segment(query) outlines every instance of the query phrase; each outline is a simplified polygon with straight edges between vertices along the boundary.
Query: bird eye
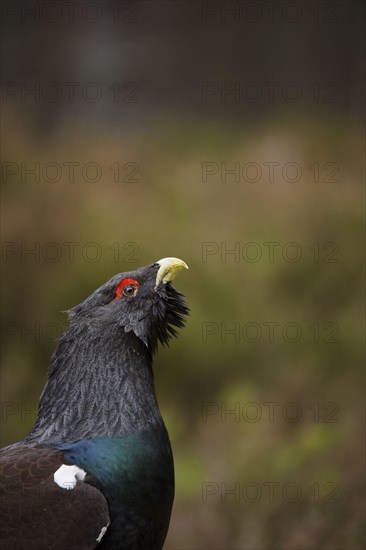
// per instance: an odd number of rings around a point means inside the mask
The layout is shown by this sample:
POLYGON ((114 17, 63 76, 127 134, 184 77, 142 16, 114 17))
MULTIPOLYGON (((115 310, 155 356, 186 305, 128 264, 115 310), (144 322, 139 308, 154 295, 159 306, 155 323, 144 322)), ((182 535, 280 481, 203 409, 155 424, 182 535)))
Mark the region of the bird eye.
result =
POLYGON ((136 285, 127 285, 123 290, 123 295, 129 297, 134 296, 137 294, 138 288, 136 285))
POLYGON ((116 290, 114 300, 119 300, 123 296, 130 297, 134 297, 137 293, 140 286, 139 282, 134 279, 130 278, 126 278, 121 281, 116 290))

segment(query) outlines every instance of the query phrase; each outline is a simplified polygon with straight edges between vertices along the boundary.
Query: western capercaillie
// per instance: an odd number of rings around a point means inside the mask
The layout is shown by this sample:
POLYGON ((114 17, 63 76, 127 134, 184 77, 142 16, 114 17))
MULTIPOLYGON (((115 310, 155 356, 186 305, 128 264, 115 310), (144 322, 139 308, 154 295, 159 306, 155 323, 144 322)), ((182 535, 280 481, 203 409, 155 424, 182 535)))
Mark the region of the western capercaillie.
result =
POLYGON ((47 382, 40 399, 36 423, 30 434, 22 441, 1 450, 1 549, 6 550, 87 550, 97 547, 101 549, 161 549, 167 533, 174 495, 174 469, 170 442, 155 396, 152 362, 158 343, 167 344, 171 336, 176 336, 176 327, 183 327, 188 310, 183 295, 176 291, 171 282, 178 271, 188 266, 178 258, 166 258, 148 266, 116 275, 77 306, 68 311, 70 325, 62 336, 52 359, 47 382))

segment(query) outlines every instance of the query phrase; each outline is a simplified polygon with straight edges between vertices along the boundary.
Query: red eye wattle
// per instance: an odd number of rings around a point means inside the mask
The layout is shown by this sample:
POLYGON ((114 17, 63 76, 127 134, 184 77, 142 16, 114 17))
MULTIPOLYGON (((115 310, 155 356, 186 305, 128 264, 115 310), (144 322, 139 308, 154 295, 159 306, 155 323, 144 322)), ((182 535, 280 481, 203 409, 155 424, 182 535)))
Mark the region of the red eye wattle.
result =
POLYGON ((115 299, 113 300, 117 300, 121 298, 122 296, 133 297, 136 295, 140 285, 136 280, 129 278, 125 278, 127 279, 122 280, 120 284, 118 286, 116 290, 115 299))

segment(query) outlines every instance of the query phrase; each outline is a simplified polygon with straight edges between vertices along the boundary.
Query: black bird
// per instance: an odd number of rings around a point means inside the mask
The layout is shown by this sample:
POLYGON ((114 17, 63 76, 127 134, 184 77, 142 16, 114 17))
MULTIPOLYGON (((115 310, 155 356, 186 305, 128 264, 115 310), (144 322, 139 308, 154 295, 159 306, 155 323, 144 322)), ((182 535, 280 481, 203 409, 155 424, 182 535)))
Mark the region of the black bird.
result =
POLYGON ((155 550, 163 547, 169 524, 174 495, 174 465, 169 438, 155 397, 152 361, 158 343, 167 344, 171 336, 176 336, 175 327, 183 327, 188 310, 183 295, 176 291, 170 281, 187 264, 176 258, 165 258, 146 267, 116 275, 80 304, 67 312, 71 323, 62 336, 52 359, 47 382, 40 399, 37 420, 32 432, 22 441, 1 450, 1 550, 49 550, 130 549, 155 550))

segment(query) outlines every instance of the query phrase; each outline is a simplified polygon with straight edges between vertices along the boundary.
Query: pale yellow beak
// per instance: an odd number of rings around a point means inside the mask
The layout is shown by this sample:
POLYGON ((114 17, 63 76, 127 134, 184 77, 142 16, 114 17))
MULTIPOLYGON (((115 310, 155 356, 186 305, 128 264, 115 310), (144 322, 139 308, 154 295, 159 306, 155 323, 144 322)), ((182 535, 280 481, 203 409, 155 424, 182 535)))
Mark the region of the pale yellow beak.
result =
POLYGON ((157 274, 155 287, 156 289, 161 282, 166 283, 173 280, 180 271, 184 268, 188 269, 188 265, 181 259, 172 257, 168 257, 160 260, 156 263, 160 266, 157 274))

